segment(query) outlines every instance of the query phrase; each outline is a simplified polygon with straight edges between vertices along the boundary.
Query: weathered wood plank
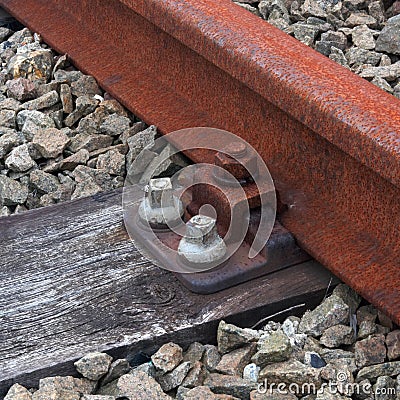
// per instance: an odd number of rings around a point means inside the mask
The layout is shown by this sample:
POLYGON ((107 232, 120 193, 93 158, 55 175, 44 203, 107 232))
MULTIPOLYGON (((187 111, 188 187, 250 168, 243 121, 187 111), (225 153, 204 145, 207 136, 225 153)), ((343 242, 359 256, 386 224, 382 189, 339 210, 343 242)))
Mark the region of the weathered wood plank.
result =
POLYGON ((151 352, 163 342, 171 339, 185 345, 194 340, 211 342, 215 340, 215 329, 219 320, 223 318, 243 326, 253 324, 266 315, 305 301, 311 306, 320 301, 331 277, 330 273, 314 261, 305 263, 212 295, 196 295, 184 288, 173 275, 152 265, 136 250, 126 233, 123 223, 120 192, 117 191, 0 219, 0 396, 14 381, 35 386, 38 378, 51 374, 73 373, 72 361, 90 350, 108 351, 115 356, 126 356, 132 359, 139 350, 151 352))

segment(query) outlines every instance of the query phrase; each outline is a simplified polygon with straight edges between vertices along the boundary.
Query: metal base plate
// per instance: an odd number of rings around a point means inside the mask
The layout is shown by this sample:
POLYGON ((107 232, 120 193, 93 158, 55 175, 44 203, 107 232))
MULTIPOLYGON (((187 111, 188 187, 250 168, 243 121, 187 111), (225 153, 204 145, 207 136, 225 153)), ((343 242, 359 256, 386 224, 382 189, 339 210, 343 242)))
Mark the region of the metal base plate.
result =
POLYGON ((291 233, 284 228, 279 222, 276 222, 270 238, 266 244, 264 252, 251 259, 248 258, 249 246, 246 242, 242 244, 238 251, 229 259, 227 263, 216 268, 200 273, 188 273, 184 274, 178 273, 174 274, 186 288, 195 293, 206 294, 214 293, 256 278, 308 260, 311 258, 308 254, 298 247, 291 233))

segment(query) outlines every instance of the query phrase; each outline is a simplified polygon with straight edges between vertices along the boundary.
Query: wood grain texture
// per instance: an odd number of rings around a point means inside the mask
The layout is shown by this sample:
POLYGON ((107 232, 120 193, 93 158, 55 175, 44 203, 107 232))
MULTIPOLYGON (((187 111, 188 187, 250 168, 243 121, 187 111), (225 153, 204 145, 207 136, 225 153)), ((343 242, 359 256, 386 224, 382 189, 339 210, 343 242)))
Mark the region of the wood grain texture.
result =
POLYGON ((212 295, 196 295, 184 288, 172 274, 151 264, 135 249, 124 228, 121 204, 121 191, 116 191, 0 219, 0 397, 14 381, 31 386, 35 385, 40 377, 58 374, 74 374, 73 361, 92 350, 107 351, 115 357, 126 357, 132 360, 139 351, 152 352, 162 343, 172 339, 184 346, 195 340, 214 342, 218 320, 225 319, 242 326, 249 326, 265 316, 304 301, 311 307, 320 301, 331 278, 331 274, 316 262, 304 263, 212 295))

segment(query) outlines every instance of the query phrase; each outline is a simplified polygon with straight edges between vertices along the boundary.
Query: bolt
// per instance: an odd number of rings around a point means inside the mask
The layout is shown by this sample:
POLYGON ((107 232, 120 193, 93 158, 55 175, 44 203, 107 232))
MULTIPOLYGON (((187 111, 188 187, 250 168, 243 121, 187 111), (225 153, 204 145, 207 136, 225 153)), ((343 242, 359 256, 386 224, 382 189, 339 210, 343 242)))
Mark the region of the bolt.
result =
POLYGON ((148 223, 154 228, 164 228, 179 221, 184 212, 183 206, 181 200, 174 195, 171 178, 156 178, 150 180, 148 187, 148 191, 146 196, 139 207, 138 213, 141 220, 148 223))
MULTIPOLYGON (((236 180, 241 181, 249 180, 249 179, 258 175, 258 166, 257 155, 254 151, 250 151, 244 142, 232 142, 226 146, 223 150, 216 153, 214 161, 215 165, 229 172, 236 180)), ((229 182, 233 179, 228 174, 225 174, 218 169, 214 175, 217 180, 229 182)))
POLYGON ((223 259, 226 253, 226 246, 223 240, 219 235, 217 231, 215 219, 204 215, 196 215, 189 220, 186 225, 186 234, 181 240, 178 247, 178 254, 193 265, 206 264, 215 263, 223 259))

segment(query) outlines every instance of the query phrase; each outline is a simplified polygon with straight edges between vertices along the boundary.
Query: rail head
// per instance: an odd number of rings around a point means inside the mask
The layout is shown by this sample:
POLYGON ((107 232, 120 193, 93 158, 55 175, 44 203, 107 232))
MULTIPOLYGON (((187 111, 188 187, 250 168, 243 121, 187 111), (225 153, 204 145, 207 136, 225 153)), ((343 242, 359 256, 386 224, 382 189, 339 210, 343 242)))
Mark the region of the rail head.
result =
POLYGON ((376 172, 396 186, 400 187, 400 101, 370 83, 271 25, 236 5, 230 0, 198 0, 191 2, 180 0, 120 0, 127 6, 223 70, 342 150, 376 172))

